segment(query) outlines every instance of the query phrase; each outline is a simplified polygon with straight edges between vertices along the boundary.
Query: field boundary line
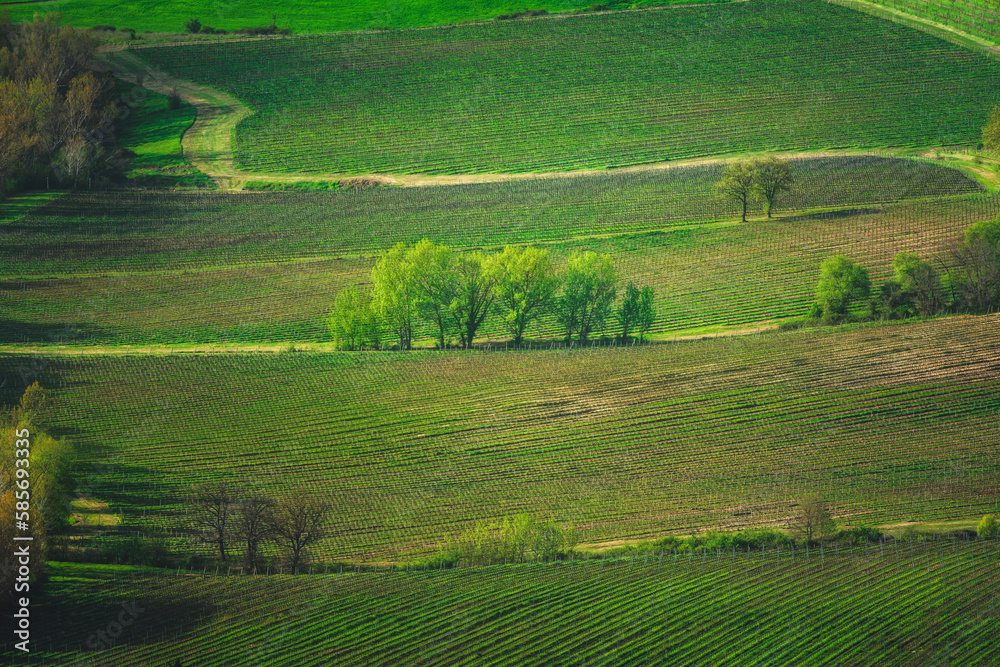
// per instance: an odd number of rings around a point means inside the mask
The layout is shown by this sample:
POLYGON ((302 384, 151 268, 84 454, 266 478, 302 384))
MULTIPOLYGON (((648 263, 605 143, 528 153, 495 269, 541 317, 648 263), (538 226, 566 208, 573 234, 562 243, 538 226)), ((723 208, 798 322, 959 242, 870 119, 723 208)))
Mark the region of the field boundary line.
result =
MULTIPOLYGON (((329 182, 353 182, 366 186, 428 187, 502 182, 514 180, 542 180, 654 171, 725 163, 735 160, 768 155, 784 159, 803 159, 827 157, 868 156, 907 158, 932 158, 934 152, 943 153, 944 147, 911 147, 855 148, 790 151, 757 151, 688 158, 610 168, 549 172, 520 172, 434 175, 375 173, 370 174, 250 172, 239 169, 234 165, 233 138, 236 126, 255 112, 234 96, 209 86, 171 76, 151 66, 130 50, 104 51, 98 56, 118 79, 139 84, 150 90, 167 95, 175 93, 196 108, 196 120, 184 133, 181 140, 183 157, 190 163, 211 178, 222 191, 241 191, 249 181, 276 183, 329 182)), ((1000 187, 1000 175, 976 171, 995 187, 1000 187)), ((971 156, 965 155, 959 159, 970 160, 971 156)))
POLYGON ((918 29, 966 48, 972 47, 981 49, 995 58, 1000 58, 1000 45, 985 39, 950 26, 943 24, 899 10, 872 3, 865 0, 824 0, 827 2, 896 22, 911 28, 918 29))

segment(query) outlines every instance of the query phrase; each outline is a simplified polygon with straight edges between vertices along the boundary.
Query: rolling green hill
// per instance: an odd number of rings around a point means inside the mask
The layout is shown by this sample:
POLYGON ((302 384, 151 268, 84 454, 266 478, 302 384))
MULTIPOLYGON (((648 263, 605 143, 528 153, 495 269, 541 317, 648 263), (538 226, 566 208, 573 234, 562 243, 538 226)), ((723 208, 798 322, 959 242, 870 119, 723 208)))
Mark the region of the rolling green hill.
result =
POLYGON ((814 491, 831 500, 840 519, 881 523, 975 517, 998 509, 995 425, 1000 406, 995 329, 1000 315, 943 318, 919 323, 818 329, 637 347, 531 351, 130 356, 126 354, 0 356, 0 371, 10 387, 27 371, 53 390, 59 406, 55 431, 72 436, 86 464, 79 483, 135 525, 156 525, 185 534, 182 499, 192 484, 215 479, 242 479, 269 491, 302 486, 329 499, 336 508, 331 536, 316 549, 319 559, 384 560, 431 552, 451 533, 476 520, 525 513, 577 524, 585 541, 641 537, 700 528, 782 524, 803 495, 814 491))
POLYGON ((757 0, 745 3, 412 31, 142 49, 141 57, 172 74, 230 92, 257 111, 237 127, 237 167, 279 172, 424 173, 516 172, 607 167, 756 150, 975 144, 989 108, 1000 100, 996 87, 1000 63, 910 28, 818 0, 757 0))
MULTIPOLYGON (((795 161, 796 183, 771 222, 760 218, 738 225, 739 214, 712 193, 722 166, 446 187, 339 190, 328 192, 226 193, 135 190, 71 193, 1 224, 0 251, 0 342, 107 344, 330 341, 324 320, 338 291, 349 284, 367 284, 376 255, 398 241, 415 242, 424 237, 461 248, 499 248, 505 243, 533 244, 548 248, 559 264, 575 250, 589 249, 612 254, 622 278, 655 287, 660 317, 653 331, 662 334, 695 327, 742 326, 805 313, 811 302, 820 264, 828 255, 845 253, 868 266, 877 284, 891 274, 890 260, 899 251, 914 251, 952 263, 948 252, 968 225, 1000 214, 1000 199, 983 193, 959 173, 928 162, 862 157, 795 161)), ((507 339, 497 320, 488 319, 481 340, 507 339)), ((544 320, 528 337, 558 337, 554 321, 544 320)))
POLYGON ((995 43, 1000 43, 1000 6, 992 0, 869 0, 870 4, 876 5, 901 12, 967 33, 995 43))
POLYGON ((860 665, 997 664, 1000 652, 993 638, 997 630, 998 545, 994 542, 955 543, 950 540, 819 550, 683 555, 656 552, 643 558, 530 564, 441 571, 370 572, 301 576, 208 576, 58 563, 36 611, 39 631, 31 657, 62 665, 84 665, 97 656, 107 664, 168 665, 174 660, 209 667, 233 664, 234 655, 245 665, 514 665, 537 664, 582 665, 860 665), (107 627, 123 613, 128 623, 110 643, 107 627))

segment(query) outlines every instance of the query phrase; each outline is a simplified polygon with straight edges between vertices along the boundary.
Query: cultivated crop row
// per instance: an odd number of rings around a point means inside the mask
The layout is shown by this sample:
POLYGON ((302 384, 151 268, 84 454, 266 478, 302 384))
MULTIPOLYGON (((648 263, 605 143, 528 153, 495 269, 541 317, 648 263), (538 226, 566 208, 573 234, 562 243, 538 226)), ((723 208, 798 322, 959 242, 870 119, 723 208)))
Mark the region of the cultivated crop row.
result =
POLYGON ((874 0, 873 3, 893 9, 941 24, 953 27, 964 32, 995 42, 1000 42, 1000 10, 995 2, 988 0, 874 0))
POLYGON ((643 664, 666 662, 673 664, 889 664, 943 660, 972 665, 992 664, 1000 655, 990 637, 996 630, 997 543, 942 540, 929 542, 873 544, 855 548, 702 553, 694 556, 661 551, 630 559, 592 559, 439 571, 316 572, 306 576, 240 576, 121 570, 105 567, 58 564, 39 608, 39 627, 44 628, 34 659, 81 665, 92 657, 132 664, 156 664, 176 658, 206 666, 230 664, 234 651, 259 665, 384 664, 643 664), (85 643, 120 612, 122 602, 141 605, 146 614, 101 653, 93 653, 85 643), (67 600, 74 600, 72 613, 66 613, 67 600))
MULTIPOLYGON (((221 479, 243 479, 275 491, 302 486, 334 504, 331 536, 313 554, 318 558, 391 559, 409 554, 427 554, 475 521, 525 513, 578 526, 584 541, 646 536, 714 527, 784 524, 803 495, 817 492, 831 501, 840 520, 886 522, 974 517, 996 510, 998 385, 993 373, 996 316, 969 316, 911 324, 816 330, 630 348, 507 352, 445 352, 137 357, 54 357, 46 359, 42 383, 57 392, 60 424, 72 427, 83 457, 97 464, 83 478, 87 489, 142 525, 186 531, 184 498, 191 485, 221 479)), ((1 361, 8 375, 33 360, 8 356, 1 361)))
POLYGON ((238 166, 253 171, 363 173, 454 173, 542 171, 608 167, 753 150, 975 144, 989 108, 999 100, 993 83, 1000 74, 999 63, 918 31, 819 0, 764 0, 755 2, 435 29, 142 50, 143 58, 174 75, 227 90, 257 110, 236 129, 238 166))
MULTIPOLYGON (((898 193, 911 165, 919 165, 918 174, 932 173, 927 189, 941 186, 960 191, 964 180, 948 186, 947 171, 923 163, 869 158, 844 171, 803 163, 798 204, 824 202, 823 177, 828 178, 830 198, 846 208, 813 210, 740 224, 714 224, 732 220, 711 200, 710 176, 675 181, 672 174, 576 179, 435 189, 395 189, 361 192, 308 193, 174 194, 172 200, 148 191, 66 195, 12 224, 0 247, 7 274, 0 283, 0 303, 10 313, 0 334, 6 342, 146 343, 263 343, 331 340, 325 321, 337 292, 349 285, 368 286, 376 254, 398 241, 413 242, 424 237, 459 248, 497 247, 506 242, 545 246, 559 268, 574 251, 591 250, 612 255, 622 279, 652 286, 657 294, 657 334, 706 325, 740 325, 804 314, 812 302, 822 260, 840 253, 868 267, 877 282, 890 276, 892 256, 906 250, 951 267, 951 252, 967 226, 1000 214, 1000 199, 981 194, 880 205, 877 198, 898 193), (861 192, 857 180, 873 175, 880 165, 889 167, 884 187, 861 192), (78 221, 101 210, 86 226, 78 221)), ((532 334, 544 339, 560 336, 555 321, 542 320, 532 334)), ((508 335, 490 323, 482 332, 485 342, 503 344, 508 335)), ((432 340, 429 328, 415 338, 432 340)))

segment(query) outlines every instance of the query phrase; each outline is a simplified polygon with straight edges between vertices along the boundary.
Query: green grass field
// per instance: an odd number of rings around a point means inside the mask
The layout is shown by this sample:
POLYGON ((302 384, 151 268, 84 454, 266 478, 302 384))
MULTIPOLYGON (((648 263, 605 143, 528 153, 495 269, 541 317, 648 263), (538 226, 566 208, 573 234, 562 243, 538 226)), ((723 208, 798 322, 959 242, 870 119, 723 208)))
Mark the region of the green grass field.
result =
MULTIPOLYGON (((869 266, 875 280, 888 278, 895 253, 912 250, 950 262, 948 253, 968 224, 1000 214, 997 197, 976 192, 977 186, 957 172, 929 162, 862 157, 796 161, 796 184, 778 218, 738 224, 739 214, 713 194, 712 183, 719 178, 721 166, 587 177, 432 188, 390 188, 320 192, 220 193, 132 190, 107 193, 70 193, 2 226, 0 294, 4 342, 71 342, 88 344, 329 341, 324 319, 338 291, 349 284, 367 284, 376 254, 398 241, 415 242, 423 237, 462 248, 501 247, 504 242, 543 245, 561 262, 575 250, 590 249, 613 254, 622 278, 654 286, 661 315, 654 332, 664 333, 704 326, 738 326, 803 314, 811 303, 820 262, 831 254, 846 253, 869 266)), ((532 337, 558 337, 554 321, 546 320, 528 334, 532 337)), ((496 341, 507 337, 497 322, 488 321, 482 339, 496 341)))
POLYGON ((1000 43, 1000 7, 992 0, 868 0, 873 4, 902 12, 968 33, 995 43, 1000 43))
POLYGON ((818 0, 757 0, 745 3, 415 31, 144 49, 141 57, 174 75, 229 91, 257 111, 237 127, 237 165, 244 169, 280 172, 437 173, 514 172, 598 168, 746 151, 959 144, 976 145, 989 108, 1000 100, 994 82, 1000 74, 1000 63, 910 28, 818 0))
POLYGON ((87 665, 95 657, 107 664, 168 665, 175 659, 205 667, 231 665, 237 645, 242 665, 514 665, 537 664, 584 665, 932 665, 936 664, 993 665, 1000 657, 994 637, 998 627, 998 543, 941 541, 824 550, 702 554, 694 556, 654 553, 643 558, 529 564, 440 571, 387 571, 287 577, 206 576, 103 566, 57 564, 36 611, 40 634, 29 664, 87 665), (101 643, 121 613, 128 622, 112 645, 101 643), (87 642, 105 649, 97 654, 87 642))
POLYGON ((181 499, 191 485, 213 479, 242 478, 269 491, 302 485, 334 503, 333 532, 314 554, 319 559, 389 560, 432 552, 446 536, 478 519, 525 513, 577 524, 583 541, 647 537, 672 531, 782 524, 801 495, 816 491, 833 501, 840 520, 886 522, 976 517, 997 509, 1000 464, 995 455, 995 422, 1000 411, 994 331, 1000 316, 945 318, 918 323, 817 329, 636 347, 533 351, 130 356, 126 355, 2 356, 0 365, 10 387, 27 371, 53 390, 58 404, 57 432, 71 436, 85 462, 80 486, 122 513, 130 526, 157 525, 184 535, 181 499))
MULTIPOLYGON (((570 12, 589 9, 597 4, 618 8, 687 4, 689 0, 610 0, 604 3, 595 3, 590 0, 534 0, 529 3, 506 0, 473 0, 455 4, 424 0, 350 2, 346 0, 321 0, 310 2, 283 0, 260 4, 244 0, 220 0, 210 3, 193 0, 172 0, 168 3, 152 0, 140 0, 126 4, 108 0, 57 0, 40 3, 0 3, 11 10, 12 21, 31 20, 34 13, 61 12, 66 22, 78 27, 105 25, 153 32, 182 32, 188 19, 195 16, 204 25, 231 31, 250 26, 269 26, 275 16, 278 27, 290 27, 296 34, 410 28, 491 20, 501 15, 543 9, 553 12, 570 12)), ((698 0, 702 5, 726 0, 698 0)))

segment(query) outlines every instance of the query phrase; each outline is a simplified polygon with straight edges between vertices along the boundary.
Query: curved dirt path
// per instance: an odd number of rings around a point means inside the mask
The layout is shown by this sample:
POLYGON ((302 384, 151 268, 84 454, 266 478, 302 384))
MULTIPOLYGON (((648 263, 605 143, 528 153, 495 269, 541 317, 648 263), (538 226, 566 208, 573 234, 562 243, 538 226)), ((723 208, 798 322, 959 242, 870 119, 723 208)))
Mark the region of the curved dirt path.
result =
POLYGON ((615 173, 643 172, 722 163, 766 154, 785 159, 849 156, 874 154, 887 157, 941 157, 959 161, 959 165, 970 177, 995 189, 1000 188, 1000 175, 996 170, 973 164, 971 155, 948 152, 938 148, 857 149, 739 153, 643 164, 611 169, 589 169, 560 172, 481 173, 437 175, 373 173, 369 174, 248 172, 237 168, 234 163, 232 137, 237 124, 254 112, 234 96, 208 86, 173 77, 145 62, 129 49, 103 51, 99 57, 117 78, 133 83, 141 83, 145 88, 167 95, 174 91, 184 100, 196 107, 196 120, 184 134, 181 143, 185 159, 212 179, 222 190, 241 190, 248 181, 279 183, 314 182, 337 182, 364 187, 374 185, 422 187, 537 179, 568 178, 615 173))

